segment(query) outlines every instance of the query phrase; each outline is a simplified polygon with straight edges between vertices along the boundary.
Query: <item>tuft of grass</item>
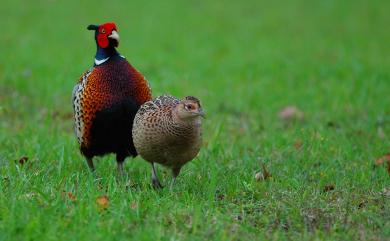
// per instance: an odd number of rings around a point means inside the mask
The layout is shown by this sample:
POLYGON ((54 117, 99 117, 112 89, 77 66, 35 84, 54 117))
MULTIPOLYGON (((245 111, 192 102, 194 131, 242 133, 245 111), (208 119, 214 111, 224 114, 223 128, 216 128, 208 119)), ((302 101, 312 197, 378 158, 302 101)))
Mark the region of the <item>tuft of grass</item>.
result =
MULTIPOLYGON (((41 0, 31 3, 6 0, 2 5, 0 19, 5 27, 0 36, 0 206, 0 240, 118 240, 123 239, 146 240, 322 240, 385 240, 390 238, 390 183, 385 164, 375 167, 375 160, 389 152, 390 120, 390 44, 388 1, 293 1, 289 2, 245 1, 126 1, 111 3, 96 1, 57 1, 41 0), (119 51, 150 80, 155 96, 164 93, 180 96, 193 95, 200 98, 207 112, 207 118, 204 123, 204 145, 198 157, 183 168, 174 191, 154 191, 150 186, 150 165, 138 157, 125 163, 127 178, 118 181, 113 155, 98 158, 96 175, 91 174, 79 152, 74 134, 70 97, 73 86, 81 74, 92 65, 95 48, 92 33, 86 30, 87 24, 114 21, 118 24, 121 41, 119 51), (304 113, 304 119, 281 120, 277 114, 287 106, 295 106, 304 113), (254 178, 264 165, 272 176, 264 180, 254 178), (107 197, 103 205, 97 199, 107 197)), ((166 184, 170 179, 170 173, 160 168, 159 173, 166 184)))

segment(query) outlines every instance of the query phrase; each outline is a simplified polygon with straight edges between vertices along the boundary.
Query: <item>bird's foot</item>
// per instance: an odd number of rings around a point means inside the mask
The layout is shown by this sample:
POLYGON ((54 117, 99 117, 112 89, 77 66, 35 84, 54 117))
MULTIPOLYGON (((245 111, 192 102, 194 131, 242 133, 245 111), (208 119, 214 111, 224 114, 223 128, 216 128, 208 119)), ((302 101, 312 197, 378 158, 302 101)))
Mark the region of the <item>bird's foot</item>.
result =
POLYGON ((152 185, 154 189, 158 190, 159 189, 163 189, 163 187, 159 181, 158 179, 152 179, 152 185))

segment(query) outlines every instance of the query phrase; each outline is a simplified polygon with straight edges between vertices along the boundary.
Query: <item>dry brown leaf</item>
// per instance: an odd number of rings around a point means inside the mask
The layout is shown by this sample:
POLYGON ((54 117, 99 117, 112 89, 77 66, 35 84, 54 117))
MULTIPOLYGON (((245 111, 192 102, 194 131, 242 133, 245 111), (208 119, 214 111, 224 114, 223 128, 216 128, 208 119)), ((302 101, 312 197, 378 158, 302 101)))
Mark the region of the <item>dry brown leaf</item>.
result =
POLYGON ((390 153, 387 154, 379 158, 375 161, 375 165, 378 166, 379 166, 386 162, 389 164, 390 164, 390 153))
POLYGON ((109 200, 107 196, 105 195, 101 196, 99 196, 96 200, 96 202, 99 207, 99 208, 103 209, 107 209, 109 205, 109 200))
POLYGON ((304 113, 295 106, 287 106, 280 111, 278 115, 281 120, 285 121, 302 120, 303 120, 304 117, 304 113))
POLYGON ((27 164, 27 162, 29 158, 26 156, 24 156, 19 159, 19 163, 20 165, 24 165, 26 162, 27 164))
POLYGON ((76 201, 76 196, 70 192, 68 192, 68 196, 69 200, 74 201, 76 201))

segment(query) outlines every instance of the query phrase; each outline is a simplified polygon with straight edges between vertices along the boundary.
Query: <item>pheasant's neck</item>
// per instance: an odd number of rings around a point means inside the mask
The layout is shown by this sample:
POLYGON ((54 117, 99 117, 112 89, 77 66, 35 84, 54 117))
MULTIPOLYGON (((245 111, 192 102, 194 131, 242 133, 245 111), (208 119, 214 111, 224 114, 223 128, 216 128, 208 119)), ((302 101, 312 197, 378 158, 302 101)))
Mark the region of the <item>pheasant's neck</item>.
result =
POLYGON ((178 124, 184 128, 189 129, 199 128, 200 125, 201 127, 201 123, 202 121, 200 116, 194 117, 195 118, 182 119, 177 115, 173 115, 173 119, 176 124, 178 124))
POLYGON ((95 57, 95 61, 94 66, 99 65, 103 63, 109 59, 110 57, 114 56, 119 55, 119 54, 115 48, 110 46, 107 48, 102 48, 98 46, 97 49, 95 57))

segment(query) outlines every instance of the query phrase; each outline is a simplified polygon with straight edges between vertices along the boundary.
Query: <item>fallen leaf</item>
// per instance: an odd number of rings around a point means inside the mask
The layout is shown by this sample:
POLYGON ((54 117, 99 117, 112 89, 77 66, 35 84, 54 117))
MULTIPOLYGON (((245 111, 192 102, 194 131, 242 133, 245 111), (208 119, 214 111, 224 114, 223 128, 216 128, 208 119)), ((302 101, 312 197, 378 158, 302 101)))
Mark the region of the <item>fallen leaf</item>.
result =
POLYGON ((325 186, 323 190, 324 192, 328 192, 334 190, 335 189, 335 185, 333 184, 329 184, 325 185, 325 186))
POLYGON ((103 196, 99 196, 96 200, 96 202, 99 207, 99 208, 103 209, 107 209, 109 205, 109 200, 107 196, 105 195, 103 196))
POLYGON ((287 106, 280 111, 278 115, 281 120, 286 121, 303 120, 304 116, 304 113, 295 106, 287 106))
POLYGON ((389 166, 390 164, 390 153, 387 154, 381 157, 376 160, 375 161, 375 165, 378 166, 379 166, 386 162, 387 162, 389 166))
POLYGON ((29 158, 27 156, 23 156, 23 157, 19 159, 19 163, 20 165, 24 165, 28 160, 29 158))
POLYGON ((70 192, 68 192, 68 196, 69 200, 74 201, 76 201, 76 196, 74 195, 70 192))

